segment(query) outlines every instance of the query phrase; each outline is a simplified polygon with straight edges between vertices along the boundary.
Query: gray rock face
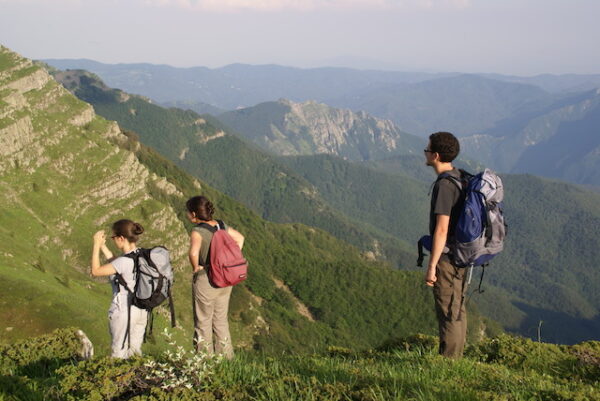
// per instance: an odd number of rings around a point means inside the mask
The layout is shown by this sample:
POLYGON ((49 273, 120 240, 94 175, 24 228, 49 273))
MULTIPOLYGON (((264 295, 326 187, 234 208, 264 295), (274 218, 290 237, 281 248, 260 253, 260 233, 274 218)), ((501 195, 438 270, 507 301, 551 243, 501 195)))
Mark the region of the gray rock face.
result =
POLYGON ((276 102, 268 102, 249 108, 223 114, 219 118, 243 135, 265 149, 279 155, 297 155, 330 154, 353 160, 369 160, 381 158, 396 154, 407 154, 416 153, 423 141, 398 129, 391 121, 375 118, 364 112, 353 112, 347 109, 338 109, 313 101, 298 103, 283 99, 276 102))

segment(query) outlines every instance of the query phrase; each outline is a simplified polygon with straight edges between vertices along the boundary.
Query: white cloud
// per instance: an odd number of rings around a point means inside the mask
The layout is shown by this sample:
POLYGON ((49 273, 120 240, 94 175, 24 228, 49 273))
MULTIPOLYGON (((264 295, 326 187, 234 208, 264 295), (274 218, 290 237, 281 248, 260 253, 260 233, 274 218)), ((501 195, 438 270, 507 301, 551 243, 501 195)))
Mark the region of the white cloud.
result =
POLYGON ((471 0, 142 0, 145 4, 150 5, 170 7, 179 7, 191 9, 214 11, 234 11, 251 10, 264 11, 297 10, 340 9, 363 9, 367 8, 374 9, 383 9, 388 8, 392 9, 403 8, 424 8, 429 9, 441 7, 460 8, 466 7, 470 5, 471 0))

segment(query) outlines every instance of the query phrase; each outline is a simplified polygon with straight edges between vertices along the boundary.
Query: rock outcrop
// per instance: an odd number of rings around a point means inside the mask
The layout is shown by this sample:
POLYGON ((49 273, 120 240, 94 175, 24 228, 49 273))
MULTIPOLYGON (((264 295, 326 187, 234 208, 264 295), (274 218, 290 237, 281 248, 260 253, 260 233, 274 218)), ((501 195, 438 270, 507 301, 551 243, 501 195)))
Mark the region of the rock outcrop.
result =
POLYGON ((378 119, 364 112, 355 112, 345 109, 338 109, 312 101, 297 103, 283 99, 276 102, 268 102, 249 108, 225 113, 218 118, 265 149, 283 155, 331 154, 354 160, 368 160, 387 157, 396 154, 407 154, 414 153, 422 141, 398 129, 391 121, 378 119))

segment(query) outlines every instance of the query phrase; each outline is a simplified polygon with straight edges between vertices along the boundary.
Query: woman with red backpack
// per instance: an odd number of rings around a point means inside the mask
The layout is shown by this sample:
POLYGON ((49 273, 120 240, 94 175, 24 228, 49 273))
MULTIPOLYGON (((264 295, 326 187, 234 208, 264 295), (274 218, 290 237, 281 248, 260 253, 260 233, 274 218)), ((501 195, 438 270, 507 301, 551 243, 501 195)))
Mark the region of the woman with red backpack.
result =
POLYGON ((197 351, 203 351, 209 354, 221 354, 228 358, 233 358, 233 350, 227 317, 230 297, 233 288, 231 284, 223 287, 220 281, 216 283, 215 277, 210 277, 211 259, 214 264, 215 250, 210 256, 211 242, 217 231, 223 230, 236 245, 240 256, 244 241, 244 236, 233 228, 227 226, 221 221, 213 220, 214 206, 205 196, 196 196, 189 199, 186 203, 188 220, 195 224, 190 234, 189 260, 193 271, 193 281, 192 286, 194 321, 194 345, 197 351))

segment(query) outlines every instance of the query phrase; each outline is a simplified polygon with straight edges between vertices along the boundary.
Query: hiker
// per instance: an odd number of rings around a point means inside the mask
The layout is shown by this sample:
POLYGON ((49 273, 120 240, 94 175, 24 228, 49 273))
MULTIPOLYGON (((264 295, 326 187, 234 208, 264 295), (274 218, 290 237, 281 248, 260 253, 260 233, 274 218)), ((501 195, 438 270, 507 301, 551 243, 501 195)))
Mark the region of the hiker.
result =
POLYGON ((214 208, 212 203, 205 196, 196 196, 189 199, 186 203, 188 220, 195 224, 190 234, 189 260, 193 271, 192 293, 193 297, 194 331, 194 346, 197 351, 204 351, 210 355, 221 354, 230 359, 234 356, 228 321, 228 312, 229 302, 233 286, 216 288, 211 285, 205 266, 209 265, 209 251, 211 240, 215 231, 220 228, 225 229, 241 249, 244 243, 244 236, 234 229, 219 221, 213 219, 214 208))
POLYGON ((141 355, 141 349, 148 317, 148 312, 131 304, 132 296, 124 285, 131 289, 135 287, 134 268, 134 262, 132 258, 125 256, 134 252, 138 249, 136 244, 140 235, 145 231, 141 225, 130 220, 124 219, 116 222, 112 225, 113 239, 115 246, 124 254, 115 258, 106 245, 106 237, 104 231, 98 231, 93 236, 93 247, 91 267, 91 276, 111 276, 113 296, 108 315, 109 319, 109 329, 111 336, 111 357, 126 359, 134 355, 141 355), (100 250, 110 263, 100 266, 100 250), (119 275, 124 282, 119 283, 119 275))
POLYGON ((442 174, 452 176, 460 180, 461 174, 459 170, 453 167, 452 163, 459 153, 460 147, 457 137, 447 132, 438 132, 430 135, 427 147, 424 151, 427 165, 434 169, 438 177, 432 188, 429 222, 429 229, 432 240, 430 256, 425 278, 426 285, 433 287, 435 306, 439 329, 439 353, 447 357, 458 358, 462 356, 466 338, 467 322, 467 316, 464 299, 466 291, 466 269, 454 265, 446 243, 452 241, 455 227, 464 201, 464 196, 460 189, 449 179, 444 179, 442 174))

